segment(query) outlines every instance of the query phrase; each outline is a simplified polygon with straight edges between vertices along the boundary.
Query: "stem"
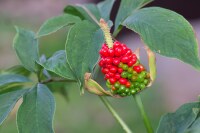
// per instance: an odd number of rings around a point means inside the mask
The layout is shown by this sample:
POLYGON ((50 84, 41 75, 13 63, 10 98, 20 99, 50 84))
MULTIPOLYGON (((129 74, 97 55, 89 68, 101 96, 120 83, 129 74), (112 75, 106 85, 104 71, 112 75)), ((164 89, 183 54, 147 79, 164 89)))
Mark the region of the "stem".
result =
POLYGON ((146 129, 148 133, 153 133, 153 129, 150 121, 144 109, 144 108, 141 98, 139 94, 135 94, 137 95, 133 96, 137 104, 138 109, 139 108, 141 115, 143 119, 143 121, 145 125, 146 129))
POLYGON ((117 37, 118 34, 122 29, 124 27, 120 26, 119 28, 114 31, 113 36, 114 38, 117 37))
POLYGON ((105 97, 101 96, 99 96, 99 97, 107 108, 111 113, 113 116, 122 127, 126 133, 132 133, 132 132, 126 124, 122 119, 121 117, 120 119, 120 117, 113 108, 109 102, 105 97))
POLYGON ((38 82, 41 82, 41 71, 40 69, 37 73, 38 82))

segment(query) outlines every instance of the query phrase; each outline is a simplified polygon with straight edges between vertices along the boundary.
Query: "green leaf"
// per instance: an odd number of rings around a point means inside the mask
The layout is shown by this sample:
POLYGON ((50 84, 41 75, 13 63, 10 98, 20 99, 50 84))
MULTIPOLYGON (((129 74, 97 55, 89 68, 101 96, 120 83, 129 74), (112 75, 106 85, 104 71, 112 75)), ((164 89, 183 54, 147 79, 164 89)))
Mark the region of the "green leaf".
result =
POLYGON ((80 19, 84 20, 88 20, 92 22, 94 22, 92 19, 84 9, 80 6, 67 5, 69 6, 65 7, 64 12, 68 14, 75 15, 73 16, 78 16, 80 19))
POLYGON ((18 91, 14 91, 6 93, 0 95, 0 125, 2 124, 5 119, 6 119, 8 115, 11 111, 15 105, 16 103, 22 96, 27 90, 16 90, 18 91))
MULTIPOLYGON (((69 64, 76 75, 78 79, 81 86, 82 88, 84 79, 84 75, 86 72, 90 72, 92 71, 94 66, 96 63, 99 56, 99 52, 100 48, 104 41, 104 37, 102 32, 100 28, 87 21, 83 21, 82 23, 78 23, 73 26, 70 30, 67 37, 66 46, 67 59, 69 63, 69 64)), ((81 91, 83 92, 83 88, 81 91)))
POLYGON ((200 131, 200 126, 198 124, 198 127, 188 129, 185 133, 199 133, 200 131))
POLYGON ((29 76, 30 75, 30 71, 29 71, 22 66, 21 65, 17 65, 15 66, 14 66, 5 70, 3 70, 3 75, 4 73, 7 74, 17 74, 25 76, 29 76))
POLYGON ((54 133, 53 126, 53 118, 55 110, 55 103, 54 98, 52 94, 48 88, 44 85, 42 84, 38 84, 38 85, 32 88, 23 98, 23 102, 18 111, 17 117, 17 121, 18 129, 19 133, 54 133))
POLYGON ((157 130, 157 133, 184 133, 195 121, 200 113, 200 102, 195 102, 197 103, 191 103, 185 104, 178 109, 175 113, 169 113, 163 116, 162 117, 160 121, 159 126, 157 130))
POLYGON ((106 20, 107 22, 110 18, 110 15, 113 5, 115 1, 116 0, 107 0, 103 1, 97 4, 97 6, 99 10, 101 17, 102 18, 106 20))
POLYGON ((64 27, 68 25, 71 25, 75 23, 80 21, 81 20, 77 17, 69 14, 62 14, 64 15, 54 17, 47 20, 40 28, 37 34, 37 37, 39 37, 47 35, 55 32, 64 27))
POLYGON ((200 65, 199 59, 198 56, 198 46, 196 38, 191 25, 180 15, 172 11, 165 9, 157 7, 151 7, 149 8, 144 8, 134 13, 126 19, 123 23, 123 25, 139 34, 146 45, 153 51, 164 56, 170 57, 172 58, 176 58, 184 62, 189 64, 198 69, 199 69, 200 65))
POLYGON ((117 30, 124 20, 130 15, 135 12, 139 9, 146 5, 147 4, 153 1, 154 0, 121 0, 120 6, 116 17, 115 24, 115 30, 117 30))
POLYGON ((0 75, 0 88, 3 86, 10 85, 8 84, 14 83, 12 84, 17 83, 22 83, 29 82, 31 81, 27 78, 21 75, 15 74, 7 74, 5 75, 0 75))
POLYGON ((55 54, 46 61, 47 62, 41 63, 39 61, 39 64, 45 68, 47 70, 53 72, 62 77, 65 78, 74 80, 75 78, 73 73, 67 61, 66 60, 66 54, 64 50, 60 50, 60 51, 55 52, 55 54))
MULTIPOLYGON (((199 111, 198 116, 194 122, 193 122, 191 126, 190 124, 190 128, 189 126, 188 130, 186 130, 186 133, 199 133, 200 131, 200 111, 199 111)), ((200 110, 200 108, 193 108, 193 110, 199 110, 200 110)))
POLYGON ((31 31, 26 30, 21 28, 16 27, 17 33, 14 39, 13 45, 18 57, 20 60, 23 66, 30 71, 35 72, 37 71, 37 67, 35 61, 37 61, 39 58, 38 45, 38 41, 39 40, 35 39, 35 34, 31 31))
MULTIPOLYGON (((84 4, 80 6, 84 9, 85 6, 86 10, 84 11, 88 10, 94 15, 98 22, 100 20, 101 16, 101 15, 96 5, 94 4, 90 4, 92 3, 88 4, 84 4)), ((88 13, 87 11, 86 13, 88 13)), ((88 15, 90 15, 89 13, 88 15)), ((93 20, 92 22, 94 22, 93 20)), ((89 19, 88 18, 88 20, 89 20, 89 19)))
POLYGON ((64 12, 69 14, 73 14, 72 15, 80 17, 83 20, 87 20, 93 23, 94 23, 94 20, 91 18, 91 14, 88 14, 88 11, 93 14, 95 18, 98 22, 99 21, 101 17, 102 18, 106 20, 107 21, 109 21, 110 17, 111 10, 113 5, 115 1, 116 0, 107 0, 103 1, 97 4, 98 5, 92 4, 86 4, 75 6, 70 5, 66 7, 65 6, 64 12))

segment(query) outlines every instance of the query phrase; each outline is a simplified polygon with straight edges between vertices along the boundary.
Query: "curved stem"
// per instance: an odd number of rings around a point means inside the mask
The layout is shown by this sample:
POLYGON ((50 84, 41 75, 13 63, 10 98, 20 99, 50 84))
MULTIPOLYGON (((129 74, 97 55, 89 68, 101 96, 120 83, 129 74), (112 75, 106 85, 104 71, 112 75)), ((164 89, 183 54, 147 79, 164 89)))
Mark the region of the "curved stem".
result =
POLYGON ((107 108, 111 113, 113 116, 122 127, 126 133, 132 133, 132 132, 126 124, 122 119, 121 117, 120 119, 120 117, 113 108, 109 102, 105 97, 101 96, 99 96, 99 97, 107 108))
POLYGON ((139 94, 137 94, 133 96, 137 104, 137 106, 139 109, 144 122, 146 128, 148 133, 153 133, 154 132, 150 121, 144 109, 144 108, 141 98, 139 94))
POLYGON ((114 31, 113 36, 114 38, 117 37, 117 36, 122 29, 124 27, 120 26, 119 28, 114 31))

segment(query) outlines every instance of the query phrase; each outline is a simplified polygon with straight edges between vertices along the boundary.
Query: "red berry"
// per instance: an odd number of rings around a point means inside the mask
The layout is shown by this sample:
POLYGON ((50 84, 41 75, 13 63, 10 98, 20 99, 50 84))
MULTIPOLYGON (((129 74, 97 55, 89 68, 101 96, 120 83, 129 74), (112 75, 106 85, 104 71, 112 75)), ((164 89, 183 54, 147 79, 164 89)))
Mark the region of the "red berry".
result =
POLYGON ((107 68, 102 68, 102 73, 106 74, 109 73, 109 69, 107 68))
POLYGON ((145 70, 144 66, 140 64, 139 66, 142 72, 143 71, 145 70))
POLYGON ((117 47, 116 49, 115 47, 115 56, 121 56, 123 51, 121 47, 117 47))
POLYGON ((122 73, 123 71, 123 69, 122 68, 118 68, 118 73, 122 73))
POLYGON ((138 60, 134 58, 132 59, 128 62, 128 65, 129 67, 134 65, 137 61, 138 60))
POLYGON ((116 73, 118 74, 115 74, 115 79, 118 80, 121 78, 120 74, 116 73))
POLYGON ((116 89, 113 85, 111 88, 114 92, 116 89))
POLYGON ((133 69, 138 73, 142 72, 141 71, 141 70, 140 66, 134 66, 133 69))
POLYGON ((114 77, 115 75, 116 74, 110 72, 108 73, 110 77, 114 77))
POLYGON ((120 84, 125 85, 127 82, 128 81, 124 78, 120 78, 119 80, 120 84))
POLYGON ((101 68, 104 64, 104 61, 102 60, 99 61, 99 65, 101 68))
POLYGON ((130 88, 131 84, 128 80, 125 85, 127 88, 130 88))
POLYGON ((110 66, 110 72, 115 73, 117 72, 117 67, 116 66, 112 66, 111 68, 110 66))
POLYGON ((112 66, 111 64, 106 64, 106 68, 110 69, 112 66))
POLYGON ((101 49, 100 52, 99 52, 102 57, 106 57, 109 56, 108 51, 104 49, 101 49))
POLYGON ((130 67, 133 66, 134 62, 132 60, 128 62, 128 66, 130 67))
POLYGON ((137 58, 133 58, 131 61, 133 62, 134 65, 137 61, 137 58))
POLYGON ((102 46, 102 49, 108 49, 108 47, 106 43, 105 42, 102 46))
POLYGON ((105 74, 105 77, 103 78, 108 79, 110 78, 110 75, 109 74, 105 74))
POLYGON ((111 57, 107 57, 106 60, 107 65, 108 64, 112 64, 113 60, 113 58, 111 57))
POLYGON ((114 84, 116 81, 116 79, 114 78, 110 78, 109 80, 111 84, 114 84))
POLYGON ((121 45, 120 42, 116 41, 115 41, 113 45, 114 49, 115 48, 121 45))
POLYGON ((123 63, 127 63, 129 60, 128 56, 125 56, 121 58, 121 62, 123 63))
POLYGON ((124 55, 127 51, 127 46, 124 44, 122 44, 123 53, 124 55))
POLYGON ((120 61, 120 59, 116 58, 114 59, 113 60, 113 64, 117 66, 119 65, 120 61))
POLYGON ((129 49, 127 50, 125 55, 129 56, 132 55, 132 51, 129 49))
POLYGON ((132 58, 137 60, 137 56, 134 54, 132 54, 132 58))
POLYGON ((113 49, 108 49, 108 53, 110 57, 114 57, 115 53, 113 49))

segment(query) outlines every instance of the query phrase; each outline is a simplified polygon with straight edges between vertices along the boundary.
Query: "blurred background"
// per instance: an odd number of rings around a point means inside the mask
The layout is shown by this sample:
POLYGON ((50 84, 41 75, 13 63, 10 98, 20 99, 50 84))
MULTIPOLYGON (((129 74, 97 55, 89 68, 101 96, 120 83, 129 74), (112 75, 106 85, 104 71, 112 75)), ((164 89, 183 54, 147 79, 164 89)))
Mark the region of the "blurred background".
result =
MULTIPOLYGON (((144 102, 145 107, 150 118, 153 123, 154 129, 156 129, 160 117, 165 113, 174 111, 184 103, 188 102, 195 101, 200 93, 200 72, 196 71, 190 66, 175 59, 171 59, 158 55, 157 56, 157 64, 158 76, 154 85, 150 88, 141 94, 144 102)), ((101 0, 22 0, 0 0, 0 69, 7 68, 20 63, 19 62, 12 48, 12 43, 15 33, 14 25, 32 30, 36 32, 44 21, 49 18, 63 13, 62 12, 64 7, 69 4, 80 4, 90 2, 96 3, 101 0)), ((107 133, 111 132, 118 133, 122 133, 123 131, 119 125, 115 121, 112 116, 101 102, 98 97, 88 93, 82 96, 79 95, 79 90, 71 90, 69 92, 69 101, 66 101, 60 94, 55 94, 57 107, 55 116, 54 125, 56 133, 107 133)), ((147 6, 159 6, 173 10, 183 15, 193 26, 199 41, 200 39, 200 12, 199 14, 200 1, 196 0, 189 1, 187 0, 175 0, 171 1, 163 0, 154 0, 156 1, 147 6)), ((134 101, 135 100, 131 97, 120 99, 109 99, 113 104, 117 111, 133 130, 138 133, 144 133, 145 129, 134 101)), ((66 30, 62 30, 56 33, 40 39, 40 52, 41 54, 45 53, 47 56, 51 56, 56 50, 64 49, 66 34, 66 30)), ((127 30, 123 30, 117 39, 127 44, 133 49, 144 46, 137 35, 127 30)), ((14 111, 10 114, 8 118, 0 128, 0 133, 17 133, 15 118, 18 106, 16 106, 14 111)), ((114 20, 120 0, 116 0, 111 17, 114 20)), ((142 62, 147 66, 147 58, 143 49, 141 53, 142 62)))

